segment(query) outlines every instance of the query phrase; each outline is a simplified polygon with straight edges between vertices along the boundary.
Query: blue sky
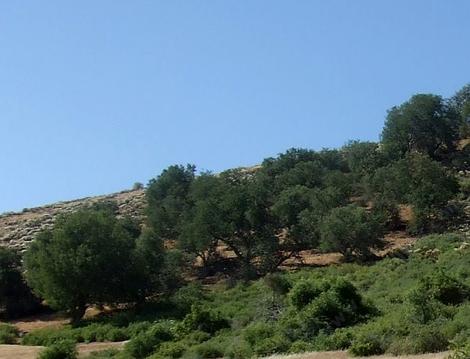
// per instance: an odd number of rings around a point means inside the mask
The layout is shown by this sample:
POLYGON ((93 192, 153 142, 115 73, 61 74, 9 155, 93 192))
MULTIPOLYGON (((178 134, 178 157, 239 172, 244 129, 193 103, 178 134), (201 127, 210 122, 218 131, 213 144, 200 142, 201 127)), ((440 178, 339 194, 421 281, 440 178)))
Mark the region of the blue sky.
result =
POLYGON ((255 164, 290 147, 320 148, 342 146, 348 139, 377 140, 387 109, 406 100, 410 95, 421 92, 450 96, 470 80, 470 2, 465 0, 417 0, 239 1, 57 1, 4 1, 0 3, 0 212, 130 188, 136 180, 145 183, 171 163, 194 163, 201 169, 218 171, 233 167, 255 164))

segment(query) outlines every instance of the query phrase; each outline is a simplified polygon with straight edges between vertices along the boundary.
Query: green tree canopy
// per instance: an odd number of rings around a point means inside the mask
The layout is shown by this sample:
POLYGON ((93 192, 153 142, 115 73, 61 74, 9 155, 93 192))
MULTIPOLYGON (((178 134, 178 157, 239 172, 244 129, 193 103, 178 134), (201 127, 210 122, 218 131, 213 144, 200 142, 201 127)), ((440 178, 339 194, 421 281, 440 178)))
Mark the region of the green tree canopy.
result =
POLYGON ((32 294, 30 289, 26 285, 21 272, 21 258, 19 254, 13 250, 4 247, 0 247, 0 316, 8 318, 13 318, 22 315, 31 313, 38 308, 40 303, 38 299, 32 294))
POLYGON ((25 256, 26 276, 29 284, 38 295, 45 299, 50 306, 57 309, 70 310, 74 321, 81 318, 87 305, 101 303, 113 303, 138 299, 140 287, 142 283, 135 259, 136 232, 131 230, 127 221, 119 220, 108 211, 87 209, 60 218, 52 230, 42 232, 31 245, 25 256))
POLYGON ((374 248, 381 248, 383 244, 382 237, 382 229, 378 221, 364 209, 355 205, 349 205, 347 206, 334 208, 323 220, 320 227, 321 235, 320 247, 324 250, 329 251, 337 251, 341 253, 348 259, 355 258, 367 258, 371 254, 370 250, 374 248))
POLYGON ((385 150, 391 157, 398 158, 403 157, 406 153, 417 152, 429 155, 431 158, 438 159, 451 152, 455 149, 455 142, 458 138, 458 133, 460 124, 460 120, 456 111, 443 100, 440 96, 424 94, 414 96, 408 101, 397 107, 393 107, 388 113, 382 134, 382 142, 385 150))
POLYGON ((431 159, 427 156, 418 154, 411 154, 400 160, 378 170, 375 174, 372 180, 372 186, 377 198, 388 203, 403 204, 409 204, 413 206, 415 214, 415 221, 414 226, 416 231, 425 231, 432 220, 437 220, 442 209, 447 203, 458 191, 458 184, 454 176, 449 173, 441 164, 431 159))
POLYGON ((180 227, 182 219, 182 215, 190 205, 188 202, 189 198, 188 194, 192 183, 195 177, 195 166, 191 165, 184 166, 178 165, 167 167, 157 178, 150 180, 146 191, 147 205, 147 220, 157 236, 165 240, 175 240, 178 236, 180 232, 180 227))

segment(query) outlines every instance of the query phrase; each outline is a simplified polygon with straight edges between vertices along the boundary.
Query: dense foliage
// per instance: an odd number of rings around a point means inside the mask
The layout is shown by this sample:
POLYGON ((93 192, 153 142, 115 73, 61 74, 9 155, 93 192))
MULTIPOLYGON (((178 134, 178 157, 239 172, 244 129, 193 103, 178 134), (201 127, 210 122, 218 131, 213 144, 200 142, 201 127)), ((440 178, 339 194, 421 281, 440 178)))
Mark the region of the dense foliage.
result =
POLYGON ((39 300, 33 294, 25 282, 22 274, 21 259, 20 255, 11 249, 0 247, 0 316, 6 318, 14 318, 26 315, 33 312, 39 308, 40 304, 39 300))
POLYGON ((70 310, 74 320, 79 320, 83 315, 87 305, 92 304, 119 303, 138 300, 149 290, 152 274, 160 268, 155 259, 146 255, 150 250, 153 256, 161 255, 161 249, 152 243, 152 236, 147 234, 140 236, 139 226, 127 219, 118 220, 108 208, 98 209, 93 208, 76 212, 59 220, 52 231, 44 231, 30 247, 25 256, 26 274, 28 282, 37 294, 46 300, 52 308, 70 310))

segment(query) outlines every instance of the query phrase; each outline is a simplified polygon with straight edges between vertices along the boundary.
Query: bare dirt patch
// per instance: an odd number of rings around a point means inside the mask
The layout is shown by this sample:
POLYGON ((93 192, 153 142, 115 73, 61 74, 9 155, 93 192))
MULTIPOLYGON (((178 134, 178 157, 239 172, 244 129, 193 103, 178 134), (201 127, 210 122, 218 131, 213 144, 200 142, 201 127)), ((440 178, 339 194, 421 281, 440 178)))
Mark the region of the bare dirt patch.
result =
POLYGON ((77 349, 79 353, 79 358, 84 358, 93 352, 101 351, 109 349, 114 349, 121 350, 125 344, 127 342, 96 342, 94 343, 87 343, 79 344, 77 345, 77 349))
POLYGON ((36 359, 39 353, 44 347, 34 346, 10 345, 0 345, 0 359, 36 359))
POLYGON ((29 332, 33 330, 45 328, 59 328, 66 324, 70 323, 70 319, 65 316, 65 315, 57 313, 49 313, 45 314, 40 314, 24 318, 10 322, 10 324, 14 325, 19 331, 24 332, 29 332))

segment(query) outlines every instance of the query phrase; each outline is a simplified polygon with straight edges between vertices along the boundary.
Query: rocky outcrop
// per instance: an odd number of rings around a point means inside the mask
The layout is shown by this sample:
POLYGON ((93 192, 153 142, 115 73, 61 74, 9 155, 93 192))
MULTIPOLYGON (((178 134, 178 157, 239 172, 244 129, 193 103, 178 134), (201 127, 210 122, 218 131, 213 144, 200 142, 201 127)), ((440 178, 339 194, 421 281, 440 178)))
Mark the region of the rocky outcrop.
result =
POLYGON ((89 197, 72 201, 60 202, 53 204, 24 210, 20 213, 7 213, 0 215, 0 245, 14 248, 23 251, 39 232, 52 227, 58 216, 76 211, 78 209, 97 203, 107 201, 112 201, 116 203, 118 208, 118 215, 123 216, 129 216, 142 222, 145 203, 145 192, 142 188, 138 190, 125 191, 109 195, 93 197, 89 197))

